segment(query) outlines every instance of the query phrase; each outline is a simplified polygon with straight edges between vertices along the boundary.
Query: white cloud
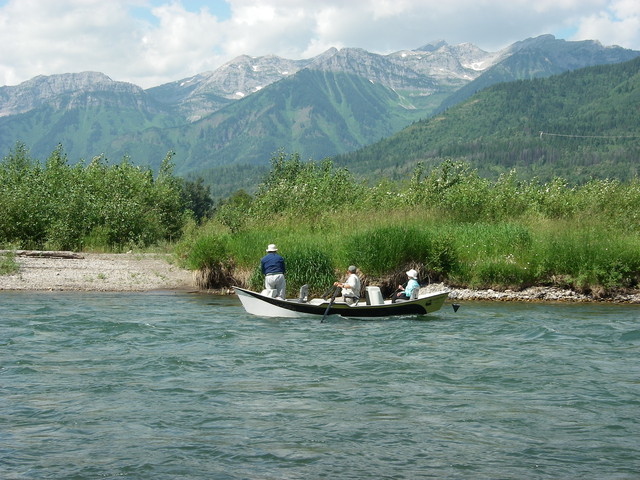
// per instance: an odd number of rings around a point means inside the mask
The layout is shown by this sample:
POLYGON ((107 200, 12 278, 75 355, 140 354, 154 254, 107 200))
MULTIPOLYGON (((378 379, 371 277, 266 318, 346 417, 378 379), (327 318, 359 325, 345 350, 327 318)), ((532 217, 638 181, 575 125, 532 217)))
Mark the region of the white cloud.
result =
POLYGON ((640 49, 640 3, 635 0, 622 0, 610 2, 608 8, 580 19, 576 33, 572 37, 572 39, 580 40, 585 39, 598 39, 608 45, 613 44, 636 49, 640 49), (602 40, 606 38, 606 42, 602 40))
POLYGON ((450 43, 471 42, 487 50, 497 50, 519 40, 547 33, 573 32, 571 39, 596 39, 607 45, 615 44, 640 50, 640 3, 635 0, 492 0, 322 0, 226 0, 227 6, 222 1, 163 0, 0 0, 0 85, 13 85, 38 75, 93 70, 103 72, 117 80, 130 81, 145 88, 213 69, 241 54, 258 55, 274 54, 289 58, 309 58, 331 47, 358 47, 381 53, 416 48, 432 40, 443 39, 450 43))

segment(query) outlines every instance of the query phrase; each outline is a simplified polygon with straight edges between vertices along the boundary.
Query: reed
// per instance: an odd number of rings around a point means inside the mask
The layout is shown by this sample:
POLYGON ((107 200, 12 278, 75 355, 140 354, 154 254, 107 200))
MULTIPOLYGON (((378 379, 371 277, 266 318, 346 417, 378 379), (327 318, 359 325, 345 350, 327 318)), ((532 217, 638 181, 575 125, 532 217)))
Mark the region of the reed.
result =
MULTIPOLYGON (((325 291, 336 279, 336 275, 331 258, 327 253, 316 248, 304 245, 298 245, 281 253, 285 254, 287 290, 289 296, 295 296, 302 285, 308 285, 310 293, 317 295, 325 291)), ((261 289, 263 282, 263 278, 260 272, 259 266, 256 266, 250 278, 252 288, 261 289)))
POLYGON ((250 272, 249 286, 261 289, 263 279, 259 271, 259 261, 268 243, 276 242, 287 263, 288 295, 296 295, 300 286, 306 283, 316 293, 323 291, 351 264, 355 264, 370 282, 378 283, 388 277, 400 277, 407 268, 418 268, 422 282, 446 281, 451 285, 470 288, 519 289, 534 285, 555 285, 583 291, 611 291, 617 288, 633 288, 638 286, 640 266, 640 241, 635 234, 621 232, 593 221, 546 219, 530 216, 519 221, 470 223, 450 221, 442 222, 430 216, 404 215, 400 218, 391 214, 387 216, 369 216, 347 217, 336 214, 335 221, 323 229, 313 229, 305 222, 277 222, 231 235, 218 228, 218 240, 190 240, 193 251, 187 257, 191 265, 219 260, 217 256, 207 257, 207 248, 226 253, 234 265, 250 272))
POLYGON ((638 286, 640 267, 640 240, 637 235, 624 233, 591 223, 576 225, 572 223, 561 222, 539 232, 539 238, 534 248, 539 259, 537 279, 543 283, 554 283, 581 291, 591 291, 595 289, 614 290, 618 288, 633 288, 638 286))

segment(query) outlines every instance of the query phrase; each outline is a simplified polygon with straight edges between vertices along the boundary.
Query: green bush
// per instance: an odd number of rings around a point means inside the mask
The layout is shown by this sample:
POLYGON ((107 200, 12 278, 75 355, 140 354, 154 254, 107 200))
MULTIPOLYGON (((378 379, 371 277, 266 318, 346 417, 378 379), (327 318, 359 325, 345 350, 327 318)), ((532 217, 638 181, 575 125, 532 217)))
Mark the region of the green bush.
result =
POLYGON ((546 233, 541 242, 539 270, 539 281, 550 283, 557 282, 564 286, 585 290, 601 287, 606 289, 625 288, 637 288, 640 270, 640 242, 636 235, 614 236, 614 232, 605 229, 589 227, 590 228, 564 228, 546 233))
POLYGON ((346 238, 344 249, 348 263, 352 263, 362 270, 366 275, 381 276, 400 268, 412 261, 418 261, 421 249, 423 253, 428 251, 428 239, 422 237, 417 229, 398 226, 385 226, 354 233, 346 238))
POLYGON ((479 259, 474 265, 471 277, 468 281, 468 285, 474 288, 496 288, 501 289, 510 288, 517 289, 534 284, 534 273, 528 265, 522 265, 517 263, 513 257, 508 256, 497 258, 485 258, 479 259))
POLYGON ((15 254, 12 252, 8 252, 6 253, 0 254, 0 275, 10 275, 18 272, 19 266, 15 259, 15 254))
POLYGON ((30 158, 24 145, 18 144, 12 152, 0 162, 0 203, 3 207, 3 214, 0 218, 0 242, 17 244, 25 248, 84 249, 86 239, 93 244, 102 240, 102 247, 116 250, 138 246, 146 247, 164 240, 174 240, 179 236, 189 214, 182 196, 183 185, 172 173, 171 152, 166 156, 159 173, 155 178, 150 170, 135 166, 126 157, 118 165, 109 165, 103 157, 96 157, 87 165, 80 163, 70 166, 60 145, 56 148, 43 165, 30 158))
POLYGON ((186 268, 193 270, 201 269, 206 267, 210 267, 222 264, 228 264, 230 257, 225 241, 220 237, 212 235, 199 236, 192 242, 188 251, 184 259, 184 264, 186 268))

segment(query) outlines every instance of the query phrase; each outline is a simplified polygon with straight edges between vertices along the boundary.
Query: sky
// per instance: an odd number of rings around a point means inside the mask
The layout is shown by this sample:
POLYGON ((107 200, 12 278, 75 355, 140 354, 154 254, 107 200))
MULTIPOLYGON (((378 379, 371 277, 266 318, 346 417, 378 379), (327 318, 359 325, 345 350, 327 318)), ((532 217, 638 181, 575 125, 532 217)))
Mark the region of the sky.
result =
POLYGON ((272 0, 0 0, 0 85, 16 85, 37 76, 88 71, 102 72, 114 80, 131 82, 145 89, 213 70, 240 55, 260 56, 272 54, 289 59, 308 59, 331 48, 354 47, 381 54, 414 49, 436 40, 445 40, 448 44, 471 43, 491 53, 518 41, 544 34, 567 40, 598 40, 605 46, 616 45, 640 51, 640 0, 272 0))

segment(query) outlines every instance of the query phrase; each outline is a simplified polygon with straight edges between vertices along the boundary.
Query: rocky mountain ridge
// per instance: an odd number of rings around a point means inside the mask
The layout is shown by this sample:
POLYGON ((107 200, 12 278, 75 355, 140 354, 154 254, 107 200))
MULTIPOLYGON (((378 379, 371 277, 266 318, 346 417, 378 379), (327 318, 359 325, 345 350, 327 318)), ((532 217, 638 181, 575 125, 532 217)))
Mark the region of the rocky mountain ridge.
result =
POLYGON ((475 78, 485 69, 491 66, 503 54, 485 52, 471 44, 450 45, 441 40, 436 44, 428 44, 415 50, 403 50, 386 55, 376 54, 357 48, 330 49, 310 59, 292 60, 272 55, 257 57, 243 55, 235 58, 213 71, 202 73, 145 90, 133 84, 114 80, 100 72, 82 72, 44 76, 40 75, 18 85, 0 87, 0 116, 14 115, 24 113, 47 104, 59 108, 58 100, 61 95, 77 95, 81 92, 94 92, 109 91, 139 96, 142 103, 145 94, 153 101, 165 106, 175 108, 192 122, 213 112, 233 101, 241 99, 275 82, 292 75, 304 68, 337 72, 347 72, 362 76, 391 88, 417 90, 423 95, 432 93, 442 86, 461 86, 475 78))
POLYGON ((46 76, 42 75, 37 76, 16 86, 10 86, 0 87, 0 117, 21 114, 46 105, 56 108, 73 108, 77 106, 79 98, 84 98, 84 102, 87 106, 100 104, 106 100, 95 96, 101 92, 117 94, 137 99, 132 101, 135 105, 145 103, 145 95, 143 89, 133 84, 114 80, 101 72, 87 72, 60 74, 46 76))
POLYGON ((192 122, 235 100, 246 97, 277 81, 295 74, 303 69, 337 72, 346 72, 364 77, 376 83, 405 92, 409 97, 422 96, 461 87, 478 76, 505 55, 503 50, 496 53, 486 52, 471 44, 450 45, 442 40, 413 50, 404 50, 385 55, 373 53, 357 48, 330 49, 311 59, 291 60, 272 55, 259 57, 239 56, 212 72, 205 72, 195 76, 148 89, 148 93, 156 100, 176 107, 192 122))
POLYGON ((112 92, 129 97, 124 103, 150 109, 155 113, 162 108, 180 115, 188 122, 196 121, 235 101, 257 92, 271 84, 305 69, 349 73, 361 76, 399 92, 411 101, 419 102, 416 108, 421 108, 424 97, 439 93, 448 93, 464 87, 509 58, 524 51, 556 52, 556 56, 563 56, 548 61, 551 69, 568 70, 595 63, 623 61, 620 47, 603 47, 598 41, 566 42, 551 35, 544 35, 515 43, 497 52, 487 52, 470 43, 451 45, 441 39, 411 50, 402 50, 385 55, 373 53, 357 48, 330 49, 310 59, 293 60, 271 55, 256 57, 242 55, 231 60, 217 69, 144 90, 133 84, 114 80, 101 72, 86 72, 37 76, 16 86, 0 86, 0 117, 21 114, 46 105, 56 108, 73 108, 81 98, 88 106, 100 104, 106 99, 90 95, 100 92, 112 92), (609 58, 593 58, 596 54, 602 57, 603 53, 610 52, 609 58), (71 100, 62 101, 64 95, 72 96, 71 100), (575 50, 582 50, 579 55, 575 56, 575 50))

